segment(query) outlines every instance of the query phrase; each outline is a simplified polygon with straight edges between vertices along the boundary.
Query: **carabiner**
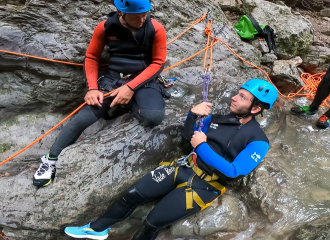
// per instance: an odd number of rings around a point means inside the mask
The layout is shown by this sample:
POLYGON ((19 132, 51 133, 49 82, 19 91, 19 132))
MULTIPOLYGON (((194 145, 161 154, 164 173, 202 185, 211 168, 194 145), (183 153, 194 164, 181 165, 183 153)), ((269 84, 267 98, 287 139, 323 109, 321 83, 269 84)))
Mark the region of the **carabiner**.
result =
POLYGON ((187 160, 188 160, 190 156, 195 155, 196 159, 197 158, 197 154, 194 152, 192 152, 184 158, 187 160))
POLYGON ((191 152, 190 154, 185 157, 186 162, 184 163, 186 163, 185 166, 189 168, 192 168, 194 166, 194 162, 193 160, 190 166, 189 164, 189 159, 188 161, 189 157, 190 157, 194 158, 192 157, 194 154, 195 158, 197 158, 197 154, 195 152, 191 152))
POLYGON ((211 10, 208 10, 206 18, 207 22, 208 21, 212 20, 211 10))

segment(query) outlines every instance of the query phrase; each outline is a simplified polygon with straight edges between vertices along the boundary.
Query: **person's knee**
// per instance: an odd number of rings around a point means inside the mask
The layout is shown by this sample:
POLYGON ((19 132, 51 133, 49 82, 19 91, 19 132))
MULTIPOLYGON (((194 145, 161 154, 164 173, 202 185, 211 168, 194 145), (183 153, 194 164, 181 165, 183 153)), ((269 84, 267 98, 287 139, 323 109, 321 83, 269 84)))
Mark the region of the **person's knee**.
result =
POLYGON ((74 125, 79 128, 83 126, 86 127, 87 127, 92 124, 96 122, 100 117, 97 116, 91 111, 90 106, 85 106, 87 107, 82 108, 77 114, 74 118, 73 120, 75 124, 74 125))
POLYGON ((156 126, 160 124, 164 118, 165 113, 165 109, 157 110, 141 109, 140 112, 140 119, 142 123, 143 126, 148 127, 152 127, 156 126))

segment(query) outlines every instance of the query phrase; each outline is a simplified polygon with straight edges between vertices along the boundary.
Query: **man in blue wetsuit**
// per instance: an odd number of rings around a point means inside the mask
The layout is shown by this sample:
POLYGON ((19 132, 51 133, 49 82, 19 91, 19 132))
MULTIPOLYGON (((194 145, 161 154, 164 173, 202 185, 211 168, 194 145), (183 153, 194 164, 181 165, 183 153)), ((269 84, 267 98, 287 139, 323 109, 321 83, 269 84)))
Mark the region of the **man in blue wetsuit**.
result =
POLYGON ((137 240, 154 240, 161 229, 174 222, 204 209, 218 197, 225 192, 225 186, 231 182, 247 175, 257 167, 266 154, 269 148, 269 141, 253 116, 262 113, 263 109, 270 109, 276 100, 278 93, 275 87, 266 81, 258 79, 252 79, 245 83, 232 99, 229 115, 214 114, 208 117, 211 107, 211 103, 204 102, 192 108, 189 112, 184 125, 182 134, 185 147, 189 143, 190 150, 196 150, 186 157, 168 162, 162 162, 158 168, 144 176, 125 192, 123 196, 113 203, 103 215, 95 221, 81 227, 65 227, 65 234, 75 238, 106 239, 108 235, 108 227, 128 217, 139 204, 158 199, 162 200, 152 209, 141 227, 132 239, 137 240), (208 116, 204 121, 201 133, 197 131, 196 121, 199 116, 208 116))

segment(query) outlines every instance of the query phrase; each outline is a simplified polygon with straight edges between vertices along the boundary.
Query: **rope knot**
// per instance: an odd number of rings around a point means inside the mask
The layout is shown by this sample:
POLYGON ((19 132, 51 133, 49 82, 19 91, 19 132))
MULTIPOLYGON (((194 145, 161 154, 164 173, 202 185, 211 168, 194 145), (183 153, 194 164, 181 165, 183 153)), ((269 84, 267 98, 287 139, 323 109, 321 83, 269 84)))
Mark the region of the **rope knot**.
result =
POLYGON ((212 31, 213 32, 210 27, 206 26, 208 27, 205 27, 205 34, 207 35, 211 35, 212 31))

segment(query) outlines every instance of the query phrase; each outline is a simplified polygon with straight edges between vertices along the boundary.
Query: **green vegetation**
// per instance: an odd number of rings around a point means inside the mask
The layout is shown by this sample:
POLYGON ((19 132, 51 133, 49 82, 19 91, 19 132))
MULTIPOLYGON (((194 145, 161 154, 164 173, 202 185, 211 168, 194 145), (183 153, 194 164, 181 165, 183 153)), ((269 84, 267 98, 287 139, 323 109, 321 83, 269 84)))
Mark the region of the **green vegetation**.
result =
POLYGON ((11 144, 5 143, 4 144, 0 144, 0 153, 3 153, 9 150, 11 150, 9 149, 13 146, 11 144))

